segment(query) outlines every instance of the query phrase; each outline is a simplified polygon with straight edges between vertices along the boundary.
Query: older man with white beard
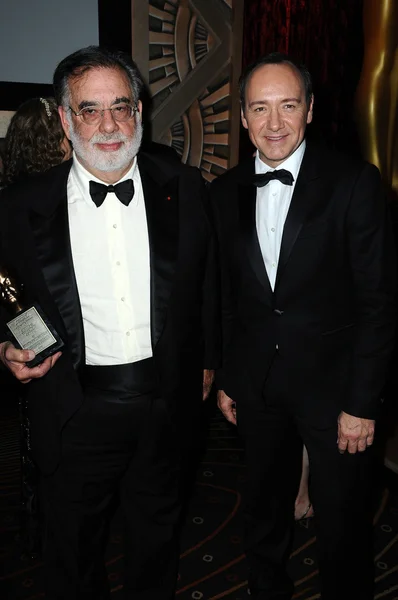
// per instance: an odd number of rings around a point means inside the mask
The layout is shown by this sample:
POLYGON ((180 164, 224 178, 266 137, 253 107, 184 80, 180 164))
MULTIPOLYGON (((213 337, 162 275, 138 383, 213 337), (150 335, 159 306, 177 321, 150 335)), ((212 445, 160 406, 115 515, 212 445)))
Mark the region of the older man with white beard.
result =
MULTIPOLYGON (((179 514, 179 413, 194 421, 203 393, 203 380, 207 390, 218 361, 217 308, 217 285, 212 232, 204 199, 204 187, 198 170, 182 165, 168 154, 139 152, 142 136, 142 78, 130 57, 90 46, 64 58, 54 73, 54 89, 64 130, 73 145, 73 159, 41 176, 2 192, 0 212, 0 262, 23 287, 26 304, 38 303, 64 342, 64 348, 33 367, 27 364, 34 356, 33 350, 16 348, 1 331, 0 357, 3 363, 22 384, 28 402, 33 457, 40 471, 44 516, 44 553, 46 573, 46 596, 49 600, 102 599, 110 597, 103 557, 109 513, 115 493, 119 493, 125 520, 125 597, 140 600, 168 600, 174 597, 178 552, 175 530, 179 514)), ((0 317, 4 329, 9 318, 2 307, 0 317)))

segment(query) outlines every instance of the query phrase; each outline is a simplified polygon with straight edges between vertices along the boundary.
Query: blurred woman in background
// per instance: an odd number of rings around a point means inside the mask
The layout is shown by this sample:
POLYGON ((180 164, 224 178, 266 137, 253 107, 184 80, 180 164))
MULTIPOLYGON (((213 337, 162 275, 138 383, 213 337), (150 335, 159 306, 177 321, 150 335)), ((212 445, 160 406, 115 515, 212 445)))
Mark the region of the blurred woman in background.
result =
POLYGON ((29 176, 41 173, 71 157, 71 146, 63 131, 58 113, 57 106, 53 98, 33 98, 22 104, 13 116, 7 131, 4 144, 2 186, 8 185, 29 176))

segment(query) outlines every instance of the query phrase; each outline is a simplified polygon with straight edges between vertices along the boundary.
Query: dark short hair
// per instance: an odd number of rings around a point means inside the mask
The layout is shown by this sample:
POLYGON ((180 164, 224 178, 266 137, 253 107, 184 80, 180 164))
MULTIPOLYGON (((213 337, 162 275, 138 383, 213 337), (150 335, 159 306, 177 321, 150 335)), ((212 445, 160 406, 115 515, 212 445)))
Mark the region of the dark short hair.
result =
POLYGON ((273 52, 260 58, 248 66, 243 72, 239 81, 239 90, 241 106, 244 110, 245 102, 245 95, 248 82, 255 71, 262 66, 272 64, 285 64, 291 67, 300 77, 304 86, 306 103, 309 107, 313 95, 312 78, 306 66, 296 61, 287 55, 279 52, 273 52))
POLYGON ((130 56, 122 52, 109 50, 98 46, 89 46, 73 53, 62 60, 58 65, 54 73, 53 80, 54 92, 56 100, 59 106, 66 104, 69 91, 68 84, 71 79, 78 78, 91 69, 107 68, 118 69, 126 74, 130 84, 134 101, 138 102, 142 93, 144 83, 141 75, 135 63, 130 56))
POLYGON ((54 98, 32 98, 21 105, 13 116, 8 127, 4 142, 3 173, 3 184, 11 184, 29 175, 41 173, 62 162, 65 157, 65 150, 62 146, 65 136, 54 98))

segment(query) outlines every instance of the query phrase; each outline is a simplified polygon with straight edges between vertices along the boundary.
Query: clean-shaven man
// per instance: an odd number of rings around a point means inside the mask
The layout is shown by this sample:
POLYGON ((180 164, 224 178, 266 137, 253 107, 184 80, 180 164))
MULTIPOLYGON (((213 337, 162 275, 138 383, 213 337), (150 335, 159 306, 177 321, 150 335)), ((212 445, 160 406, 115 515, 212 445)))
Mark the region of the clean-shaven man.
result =
POLYGON ((236 423, 246 445, 248 478, 245 518, 250 597, 260 600, 290 600, 294 586, 286 573, 304 442, 309 454, 312 501, 316 515, 317 547, 323 600, 373 600, 372 514, 370 508, 374 430, 389 360, 394 342, 395 308, 395 256, 379 172, 373 165, 339 155, 305 140, 306 126, 312 121, 314 101, 309 71, 283 55, 274 53, 258 60, 243 73, 240 85, 242 122, 257 150, 256 157, 241 164, 213 182, 210 190, 220 247, 223 308, 223 367, 218 373, 218 403, 229 422, 236 423))

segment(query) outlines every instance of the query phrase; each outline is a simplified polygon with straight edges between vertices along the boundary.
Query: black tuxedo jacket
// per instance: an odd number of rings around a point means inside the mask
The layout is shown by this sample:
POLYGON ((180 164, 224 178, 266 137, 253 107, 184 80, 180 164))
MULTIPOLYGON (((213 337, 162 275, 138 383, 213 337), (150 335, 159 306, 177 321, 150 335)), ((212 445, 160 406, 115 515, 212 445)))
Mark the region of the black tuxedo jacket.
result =
MULTIPOLYGON (((218 317, 216 264, 214 257, 214 236, 210 223, 202 179, 198 170, 184 165, 169 155, 140 153, 138 159, 146 207, 150 249, 151 291, 151 334, 154 357, 162 394, 168 399, 172 411, 180 401, 187 417, 194 405, 193 397, 201 401, 203 368, 214 368, 218 361, 217 321, 218 317)), ((38 302, 66 344, 62 356, 46 376, 21 387, 27 394, 33 457, 44 472, 53 472, 59 459, 60 433, 64 425, 81 405, 83 398, 79 377, 79 367, 85 363, 85 348, 83 326, 70 245, 67 204, 67 181, 72 162, 68 161, 40 176, 4 189, 0 197, 0 264, 5 265, 23 286, 26 303, 38 302)), ((3 324, 7 317, 3 310, 1 317, 3 324)))
POLYGON ((218 386, 239 403, 244 402, 250 388, 259 399, 277 348, 285 369, 285 377, 280 386, 289 393, 297 415, 323 427, 334 420, 341 410, 367 419, 376 416, 394 340, 395 304, 395 253, 378 170, 372 165, 341 156, 308 143, 294 191, 283 233, 275 289, 271 289, 258 241, 255 218, 256 188, 251 182, 254 171, 254 159, 239 165, 212 183, 210 192, 220 247, 223 308, 223 366, 217 377, 218 386))

